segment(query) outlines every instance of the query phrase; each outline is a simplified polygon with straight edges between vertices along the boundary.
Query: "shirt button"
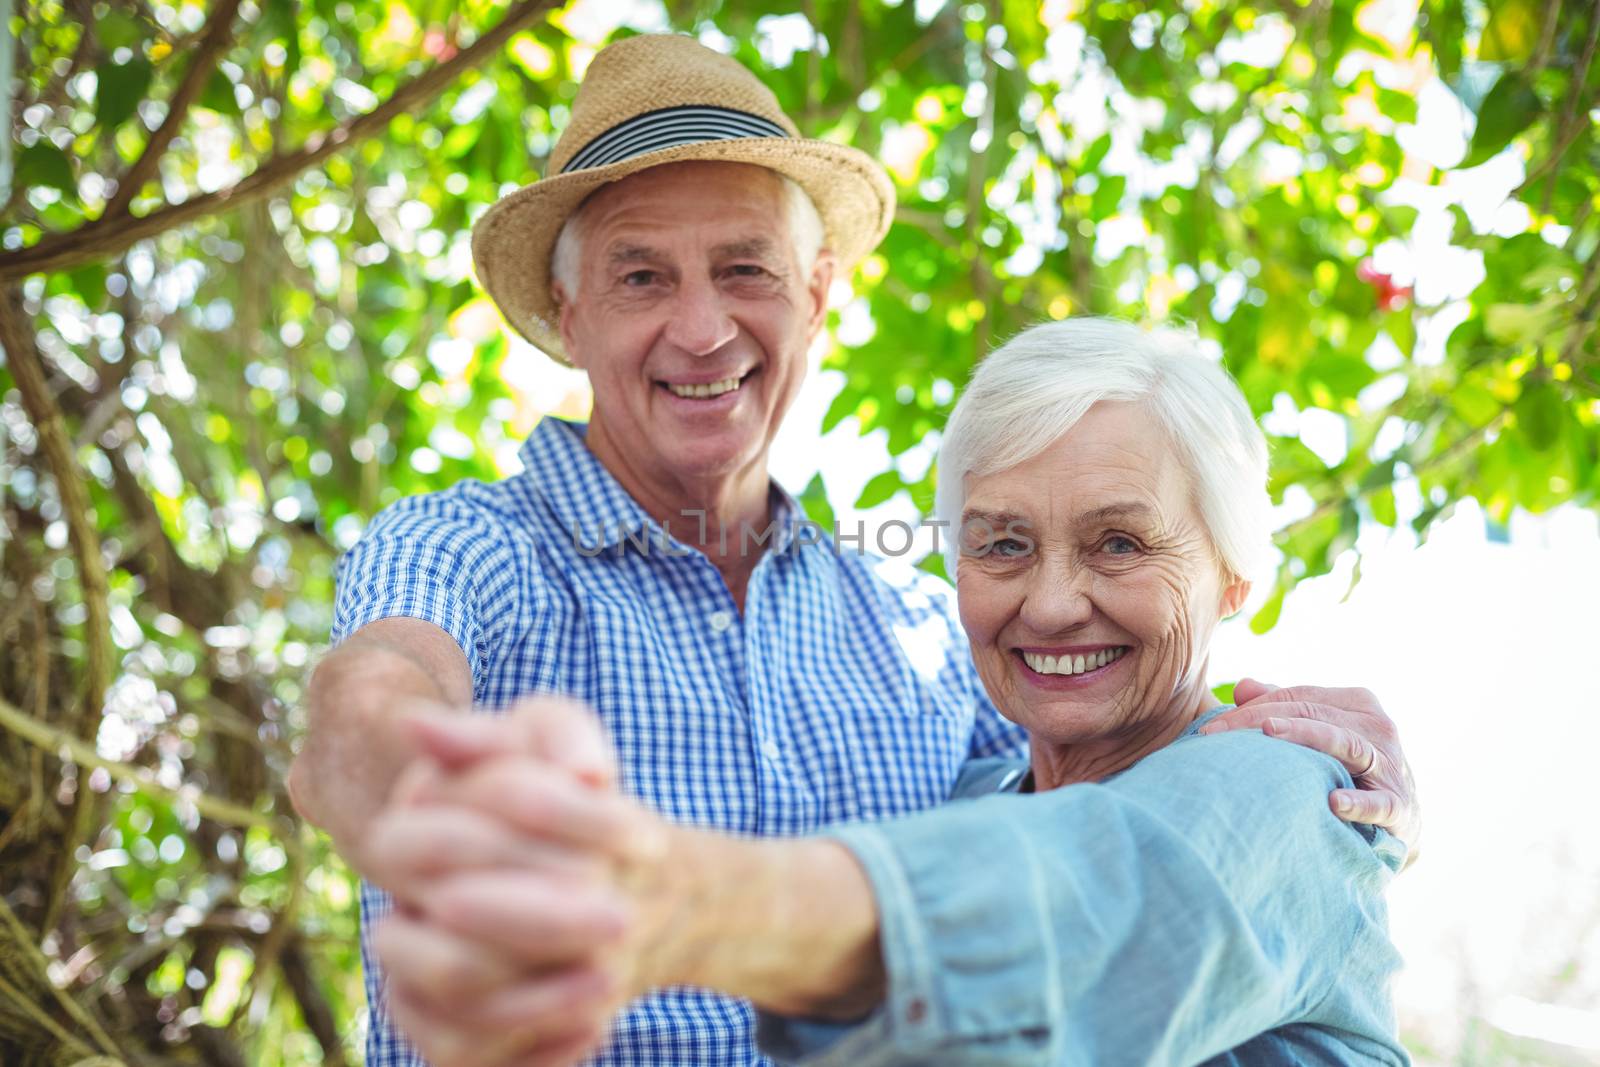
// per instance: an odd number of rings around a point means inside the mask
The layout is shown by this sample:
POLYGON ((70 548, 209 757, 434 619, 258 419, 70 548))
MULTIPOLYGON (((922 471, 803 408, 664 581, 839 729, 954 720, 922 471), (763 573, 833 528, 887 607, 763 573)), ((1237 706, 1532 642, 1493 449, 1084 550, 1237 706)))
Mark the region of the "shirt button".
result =
POLYGON ((724 611, 717 611, 710 615, 708 620, 711 627, 714 631, 719 633, 724 632, 732 626, 733 620, 731 613, 724 611))
POLYGON ((767 740, 762 743, 760 747, 760 751, 763 756, 770 761, 777 762, 781 757, 781 751, 777 745, 772 740, 767 740))
POLYGON ((926 1002, 920 998, 913 998, 906 1006, 906 1016, 907 1022, 914 1024, 922 1021, 926 1014, 926 1002))

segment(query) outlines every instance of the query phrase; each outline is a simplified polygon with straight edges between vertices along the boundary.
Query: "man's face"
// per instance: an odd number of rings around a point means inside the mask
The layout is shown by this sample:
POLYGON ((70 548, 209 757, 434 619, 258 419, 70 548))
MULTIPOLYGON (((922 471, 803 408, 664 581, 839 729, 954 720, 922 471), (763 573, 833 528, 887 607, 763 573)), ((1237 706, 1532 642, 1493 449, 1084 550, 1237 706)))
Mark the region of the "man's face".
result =
POLYGON ((561 293, 560 327, 567 354, 590 375, 594 401, 588 440, 600 458, 669 495, 688 485, 733 475, 761 462, 804 377, 807 350, 821 323, 833 265, 825 253, 815 265, 801 263, 794 244, 779 176, 763 168, 743 164, 692 162, 654 167, 602 188, 585 204, 577 297, 561 293))

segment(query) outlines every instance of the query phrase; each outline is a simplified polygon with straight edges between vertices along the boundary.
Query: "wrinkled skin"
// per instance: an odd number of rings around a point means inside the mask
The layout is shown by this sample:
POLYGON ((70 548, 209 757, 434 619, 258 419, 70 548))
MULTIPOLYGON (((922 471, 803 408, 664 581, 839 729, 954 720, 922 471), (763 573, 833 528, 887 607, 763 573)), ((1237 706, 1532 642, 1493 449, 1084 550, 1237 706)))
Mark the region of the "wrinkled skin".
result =
POLYGON ((1072 429, 1034 458, 997 473, 968 476, 958 580, 960 609, 981 678, 1002 713, 1030 731, 1036 784, 1039 789, 1103 778, 1168 743, 1214 702, 1206 681, 1207 651, 1218 622, 1242 606, 1250 586, 1224 572, 1198 514, 1190 480, 1164 434, 1152 431, 1150 412, 1138 403, 1097 403, 1072 429), (1066 679, 1032 671, 1020 653, 1052 654, 1119 649, 1122 657, 1097 671, 1066 679))

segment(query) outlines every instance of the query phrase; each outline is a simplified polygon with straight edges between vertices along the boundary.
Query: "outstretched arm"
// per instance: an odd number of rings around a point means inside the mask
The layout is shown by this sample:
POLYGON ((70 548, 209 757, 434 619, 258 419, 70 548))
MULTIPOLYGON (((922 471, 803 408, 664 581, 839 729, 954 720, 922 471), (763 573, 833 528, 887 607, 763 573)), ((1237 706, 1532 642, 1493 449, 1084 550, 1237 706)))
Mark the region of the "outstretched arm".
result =
MULTIPOLYGON (((1326 790, 1348 782, 1331 762, 1255 733, 1180 742, 1106 785, 1072 787, 1035 797, 993 797, 805 842, 741 841, 684 828, 663 828, 666 846, 657 857, 616 867, 629 922, 616 939, 582 945, 554 937, 519 939, 522 983, 534 987, 577 966, 600 966, 614 977, 613 997, 594 1006, 604 1012, 651 986, 688 982, 743 995, 775 1013, 818 1018, 868 1018, 855 1028, 823 1035, 801 1023, 768 1029, 774 1051, 796 1053, 828 1043, 830 1062, 922 1062, 970 1054, 1022 1061, 1051 1049, 1092 1062, 1112 1048, 1148 1062, 1194 1062, 1277 1025, 1330 993, 1347 952, 1359 942, 1373 960, 1383 957, 1380 890, 1389 869, 1367 838, 1328 814, 1326 790)), ((457 962, 473 958, 471 944, 506 944, 510 926, 561 927, 560 915, 531 901, 550 900, 549 875, 534 864, 495 874, 494 906, 468 871, 449 874, 414 903, 425 924, 454 944, 457 962)), ((484 821, 509 816, 493 790, 468 784, 488 770, 467 768, 456 780, 440 779, 419 803, 466 806, 484 821)), ((392 968, 427 970, 419 930, 395 927, 379 944, 392 968)), ((424 1044, 482 1026, 471 1007, 422 1016, 424 1044)), ((549 817, 549 802, 527 798, 524 830, 549 817)), ((559 1032, 571 1014, 545 1022, 545 1033, 559 1032)))

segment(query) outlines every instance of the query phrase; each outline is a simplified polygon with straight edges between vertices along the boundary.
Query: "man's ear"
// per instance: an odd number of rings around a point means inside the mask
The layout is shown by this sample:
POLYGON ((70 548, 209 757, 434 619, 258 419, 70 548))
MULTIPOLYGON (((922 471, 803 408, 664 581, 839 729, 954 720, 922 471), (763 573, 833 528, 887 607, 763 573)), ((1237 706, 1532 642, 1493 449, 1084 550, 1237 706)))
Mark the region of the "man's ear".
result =
POLYGON ((1223 590, 1221 605, 1223 618, 1228 618, 1239 612, 1246 603, 1252 585, 1248 580, 1239 579, 1234 581, 1223 590))
POLYGON ((837 261, 831 252, 825 249, 819 252, 810 274, 807 285, 808 296, 811 302, 811 313, 808 324, 808 341, 814 341, 826 318, 828 295, 837 265, 837 261))
POLYGON ((558 306, 558 330, 567 359, 576 367, 582 367, 576 355, 573 340, 574 333, 572 320, 575 313, 572 300, 568 299, 564 286, 558 282, 552 282, 552 295, 558 306))

